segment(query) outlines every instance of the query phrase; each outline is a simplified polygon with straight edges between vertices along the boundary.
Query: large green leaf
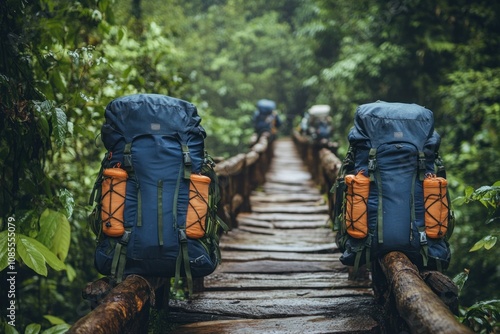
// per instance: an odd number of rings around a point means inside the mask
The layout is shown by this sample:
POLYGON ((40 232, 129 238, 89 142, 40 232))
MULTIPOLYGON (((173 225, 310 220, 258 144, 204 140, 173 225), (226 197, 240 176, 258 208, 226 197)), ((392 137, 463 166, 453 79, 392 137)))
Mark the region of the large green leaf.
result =
POLYGON ((32 242, 37 240, 28 237, 24 235, 18 234, 16 240, 16 244, 17 252, 24 263, 30 268, 40 275, 47 276, 47 272, 46 263, 44 256, 40 253, 36 247, 32 242))
POLYGON ((65 136, 66 138, 67 128, 67 117, 63 110, 60 108, 54 108, 52 115, 52 122, 53 132, 55 139, 56 144, 60 147, 64 144, 65 136))
POLYGON ((16 328, 6 323, 5 324, 4 329, 6 334, 19 334, 19 332, 15 329, 16 328))
POLYGON ((477 242, 474 245, 469 251, 470 252, 476 251, 482 248, 486 248, 484 249, 489 250, 496 244, 497 240, 497 236, 487 235, 477 242))
POLYGON ((39 333, 41 329, 41 325, 36 323, 31 323, 33 324, 29 324, 26 328, 24 334, 37 334, 39 333))
POLYGON ((35 239, 26 236, 18 233, 16 240, 17 251, 23 262, 29 267, 39 274, 47 277, 47 272, 46 263, 55 270, 61 270, 65 269, 65 264, 53 253, 44 245, 35 239))
POLYGON ((55 326, 54 326, 42 332, 42 334, 61 334, 65 333, 69 330, 71 326, 68 324, 60 324, 55 326))
POLYGON ((66 217, 63 213, 48 209, 46 209, 42 214, 40 218, 40 231, 36 239, 39 241, 53 252, 60 260, 64 261, 66 258, 69 250, 71 229, 68 221, 66 217))
POLYGON ((49 321, 51 325, 55 325, 64 324, 67 323, 62 319, 58 317, 51 315, 44 315, 44 318, 49 321))
POLYGON ((74 207, 75 205, 75 201, 73 197, 73 194, 67 189, 60 189, 59 193, 59 197, 62 204, 66 212, 65 214, 68 219, 72 216, 74 207))

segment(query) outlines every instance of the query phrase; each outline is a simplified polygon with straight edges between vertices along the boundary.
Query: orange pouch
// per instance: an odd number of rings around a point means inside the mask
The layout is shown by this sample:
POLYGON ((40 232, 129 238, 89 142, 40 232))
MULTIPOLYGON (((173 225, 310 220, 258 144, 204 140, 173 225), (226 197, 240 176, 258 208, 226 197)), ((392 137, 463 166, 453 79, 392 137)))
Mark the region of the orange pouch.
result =
POLYGON ((367 204, 369 195, 370 183, 369 177, 365 176, 361 170, 357 175, 346 175, 345 182, 347 186, 345 219, 347 232, 351 237, 360 239, 365 238, 368 234, 368 221, 367 204))
POLYGON ((205 236, 206 226, 206 221, 208 209, 209 197, 209 187, 211 180, 209 177, 195 174, 191 174, 190 182, 189 199, 186 221, 186 233, 189 238, 198 239, 205 236))
POLYGON ((103 171, 102 193, 101 202, 101 210, 102 230, 105 235, 112 237, 119 237, 123 235, 125 231, 124 226, 124 211, 126 192, 127 172, 120 168, 108 168, 103 171))
POLYGON ((423 184, 425 215, 425 224, 427 236, 431 238, 440 238, 444 237, 448 229, 449 205, 447 195, 447 180, 441 177, 437 177, 434 175, 429 175, 424 179, 423 184))

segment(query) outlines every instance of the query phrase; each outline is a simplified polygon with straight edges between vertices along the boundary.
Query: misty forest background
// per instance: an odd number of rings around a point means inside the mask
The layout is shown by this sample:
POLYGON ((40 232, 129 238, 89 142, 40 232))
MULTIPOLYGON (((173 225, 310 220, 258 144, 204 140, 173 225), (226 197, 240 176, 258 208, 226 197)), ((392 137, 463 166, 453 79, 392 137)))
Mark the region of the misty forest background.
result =
MULTIPOLYGON (((378 100, 419 103, 434 111, 437 130, 442 138, 441 152, 446 165, 458 223, 451 240, 453 259, 447 273, 451 278, 468 268, 470 276, 461 293, 461 303, 464 309, 479 301, 498 299, 500 288, 500 246, 495 244, 499 231, 500 166, 500 2, 485 0, 373 0, 355 1, 333 0, 191 0, 1 0, 0 7, 0 270, 7 267, 7 221, 15 218, 17 254, 16 300, 18 305, 16 324, 18 330, 31 323, 38 323, 44 328, 60 323, 72 323, 89 311, 89 307, 81 298, 81 287, 98 277, 93 265, 94 237, 86 223, 89 207, 87 203, 104 151, 98 137, 105 107, 113 98, 139 92, 165 94, 196 103, 208 133, 207 148, 213 156, 228 157, 247 150, 252 131, 251 118, 258 98, 275 99, 285 123, 280 136, 289 135, 305 111, 314 104, 331 105, 334 130, 332 139, 340 143, 340 158, 347 148, 346 138, 357 105, 378 100)), ((7 308, 5 269, 0 280, 0 310, 7 308)))

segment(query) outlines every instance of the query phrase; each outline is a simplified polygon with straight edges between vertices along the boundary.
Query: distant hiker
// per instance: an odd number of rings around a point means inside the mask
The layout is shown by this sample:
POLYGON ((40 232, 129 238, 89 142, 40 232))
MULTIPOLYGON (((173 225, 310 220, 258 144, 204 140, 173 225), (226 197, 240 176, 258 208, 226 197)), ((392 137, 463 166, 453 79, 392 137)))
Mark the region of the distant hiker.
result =
POLYGON ((308 133, 314 141, 319 142, 331 140, 330 139, 333 130, 332 125, 332 120, 330 114, 331 107, 327 105, 314 105, 307 112, 309 116, 307 122, 308 129, 308 133))
POLYGON ((281 121, 277 112, 276 108, 276 104, 274 101, 266 99, 262 99, 257 102, 257 109, 254 113, 252 120, 256 134, 259 138, 264 132, 269 132, 272 136, 276 135, 278 129, 281 125, 281 121))

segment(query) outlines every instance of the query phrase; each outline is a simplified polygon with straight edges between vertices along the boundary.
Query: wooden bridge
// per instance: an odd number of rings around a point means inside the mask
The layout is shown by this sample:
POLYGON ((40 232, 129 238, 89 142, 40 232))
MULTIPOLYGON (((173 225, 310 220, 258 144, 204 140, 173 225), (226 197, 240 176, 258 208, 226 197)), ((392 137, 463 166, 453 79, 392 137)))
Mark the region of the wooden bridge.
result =
POLYGON ((232 224, 230 231, 221 237, 222 263, 213 274, 197 282, 196 293, 188 300, 168 300, 169 279, 147 279, 133 274, 111 291, 105 280, 94 281, 85 288, 84 297, 94 302, 97 308, 73 325, 68 333, 148 333, 149 306, 153 304, 166 311, 162 320, 170 330, 155 331, 150 328, 149 333, 393 333, 405 331, 415 333, 472 333, 456 321, 450 309, 456 308, 457 292, 452 282, 444 275, 434 272, 420 273, 401 253, 391 253, 380 261, 381 272, 377 274, 374 290, 368 271, 354 278, 339 261, 339 255, 330 223, 331 201, 328 191, 335 180, 340 162, 333 152, 333 147, 313 144, 305 138, 295 135, 293 139, 283 138, 270 144, 265 136, 247 152, 217 164, 217 170, 222 186, 221 214, 232 224))
POLYGON ((252 213, 241 212, 237 217, 237 227, 222 237, 221 243, 223 262, 216 272, 205 279, 204 291, 190 301, 170 301, 170 316, 173 322, 187 323, 175 329, 175 333, 236 333, 250 330, 254 333, 332 333, 340 330, 344 333, 372 333, 378 326, 370 281, 348 281, 346 269, 340 262, 329 221, 327 201, 313 181, 291 140, 283 138, 275 143, 275 153, 264 185, 254 191, 250 197, 252 213))

